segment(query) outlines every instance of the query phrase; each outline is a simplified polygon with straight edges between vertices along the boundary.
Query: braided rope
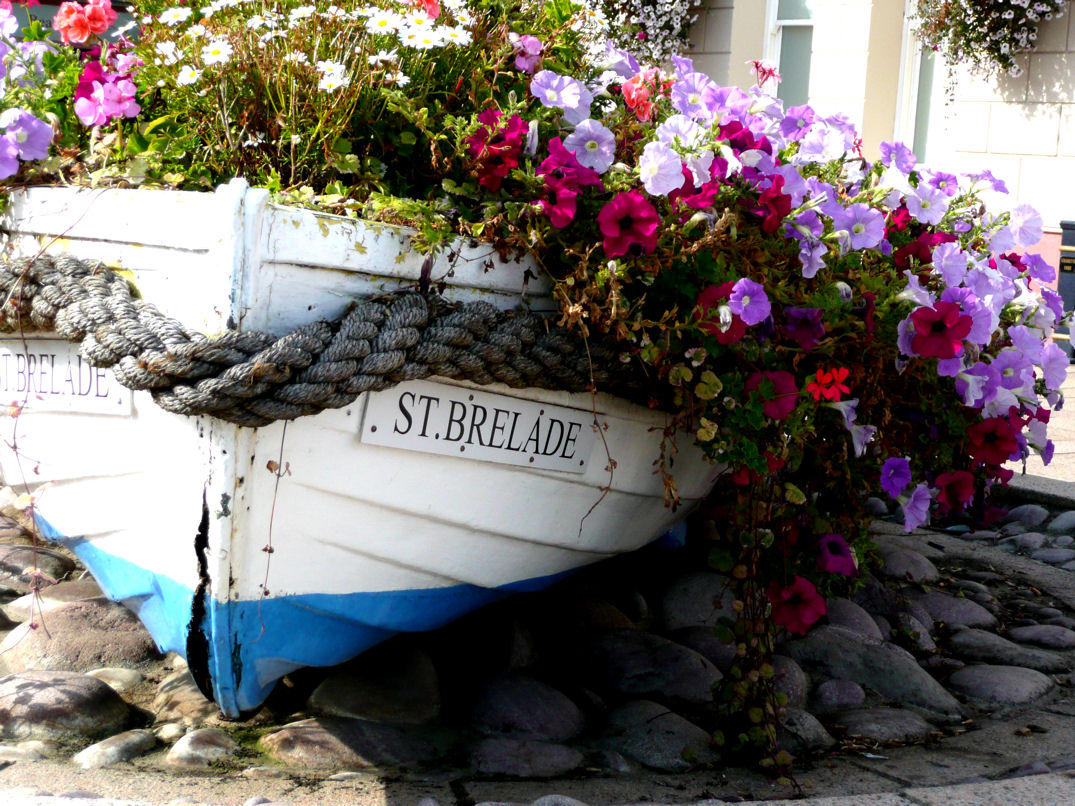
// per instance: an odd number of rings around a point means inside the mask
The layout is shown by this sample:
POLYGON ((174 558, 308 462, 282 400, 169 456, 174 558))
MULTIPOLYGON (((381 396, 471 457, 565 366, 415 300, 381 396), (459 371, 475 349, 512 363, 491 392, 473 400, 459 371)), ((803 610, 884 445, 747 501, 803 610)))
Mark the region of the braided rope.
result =
POLYGON ((55 332, 68 341, 81 343, 80 353, 92 366, 111 368, 120 384, 133 390, 148 390, 163 409, 185 415, 208 415, 244 426, 261 426, 348 405, 364 392, 382 390, 404 381, 439 376, 485 384, 499 382, 515 388, 534 387, 582 391, 593 381, 605 386, 624 383, 616 351, 610 344, 590 341, 588 353, 578 334, 554 327, 532 313, 502 312, 487 302, 451 303, 439 296, 407 292, 353 303, 338 321, 307 324, 280 338, 261 332, 230 331, 213 337, 190 331, 149 303, 134 297, 129 282, 107 268, 90 265, 68 256, 40 256, 32 260, 0 263, 0 292, 8 303, 0 307, 0 332, 16 332, 24 328, 55 332))

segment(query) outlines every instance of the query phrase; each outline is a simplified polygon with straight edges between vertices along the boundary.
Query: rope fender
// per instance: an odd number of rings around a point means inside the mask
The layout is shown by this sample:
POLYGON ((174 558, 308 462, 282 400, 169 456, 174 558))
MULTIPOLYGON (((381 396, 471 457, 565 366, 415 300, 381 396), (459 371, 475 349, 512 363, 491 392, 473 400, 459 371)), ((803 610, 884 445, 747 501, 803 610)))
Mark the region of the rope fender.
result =
POLYGON ((451 303, 440 296, 409 291, 353 302, 339 320, 304 325, 281 337, 255 331, 229 331, 213 337, 190 331, 149 303, 135 297, 127 280, 109 269, 67 256, 42 255, 30 260, 0 261, 0 291, 7 303, 0 307, 0 332, 47 331, 79 344, 81 357, 95 367, 111 368, 120 384, 133 390, 148 390, 162 408, 182 415, 209 415, 238 425, 255 427, 350 405, 362 392, 383 390, 402 382, 436 376, 487 384, 583 391, 592 381, 605 386, 625 375, 616 349, 609 343, 591 339, 587 348, 580 336, 531 313, 502 312, 487 302, 451 303))

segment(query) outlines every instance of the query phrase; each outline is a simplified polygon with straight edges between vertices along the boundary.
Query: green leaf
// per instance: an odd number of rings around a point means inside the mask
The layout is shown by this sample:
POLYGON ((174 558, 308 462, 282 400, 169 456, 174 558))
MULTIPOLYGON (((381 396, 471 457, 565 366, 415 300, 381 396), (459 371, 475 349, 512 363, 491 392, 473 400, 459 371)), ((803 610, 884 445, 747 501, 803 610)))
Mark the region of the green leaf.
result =
POLYGON ((785 482, 784 486, 785 490, 784 496, 787 502, 794 505, 803 505, 806 501, 806 496, 797 486, 789 482, 785 482))

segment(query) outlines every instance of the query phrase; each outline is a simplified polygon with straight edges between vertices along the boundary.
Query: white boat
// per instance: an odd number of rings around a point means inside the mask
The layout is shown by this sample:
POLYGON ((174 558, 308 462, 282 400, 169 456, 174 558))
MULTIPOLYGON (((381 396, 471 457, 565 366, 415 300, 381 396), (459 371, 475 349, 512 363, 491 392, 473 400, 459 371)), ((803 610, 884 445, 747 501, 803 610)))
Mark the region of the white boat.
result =
MULTIPOLYGON (((73 549, 110 596, 136 611, 162 649, 185 656, 204 691, 231 717, 258 707, 280 677, 301 666, 336 665, 397 632, 430 630, 508 593, 544 587, 581 566, 640 547, 672 527, 710 488, 716 473, 695 448, 681 445, 675 469, 684 508, 674 513, 662 504, 663 483, 654 473, 664 415, 610 396, 474 385, 441 379, 416 381, 360 396, 346 407, 259 428, 169 413, 155 405, 148 392, 125 390, 108 370, 91 368, 72 345, 47 333, 29 333, 0 344, 0 402, 26 406, 16 420, 19 456, 6 449, 0 461, 5 483, 34 490, 48 481, 35 509, 43 535, 73 549), (497 438, 464 439, 451 429, 474 426, 459 409, 505 412, 497 438), (550 428, 528 447, 518 442, 541 419, 560 422, 565 435, 550 452, 550 428)), ((353 299, 416 283, 425 258, 411 250, 405 231, 270 203, 267 193, 236 181, 212 193, 108 189, 33 188, 13 195, 1 224, 8 248, 25 257, 44 250, 102 262, 131 278, 142 297, 191 328, 215 335, 231 328, 282 334, 301 324, 338 317, 353 299)), ((446 277, 448 299, 487 299, 504 310, 525 301, 533 309, 551 308, 547 289, 518 263, 501 262, 479 246, 433 266, 432 278, 446 277)))

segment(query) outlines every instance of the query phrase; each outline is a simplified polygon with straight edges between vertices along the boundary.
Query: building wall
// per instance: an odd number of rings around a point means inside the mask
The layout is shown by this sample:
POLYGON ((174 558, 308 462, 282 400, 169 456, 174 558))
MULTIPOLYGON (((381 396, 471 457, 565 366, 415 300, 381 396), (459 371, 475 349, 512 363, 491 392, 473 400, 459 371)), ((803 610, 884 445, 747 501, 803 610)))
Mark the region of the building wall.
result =
MULTIPOLYGON (((731 83, 729 79, 732 44, 733 9, 734 0, 702 0, 698 13, 698 18, 690 32, 691 48, 695 69, 707 75, 719 84, 724 85, 731 83)), ((746 5, 745 0, 740 0, 740 5, 746 5)))
POLYGON ((1041 211, 1047 226, 1058 227, 1060 220, 1075 219, 1075 81, 1075 32, 1070 13, 1040 25, 1037 50, 1021 59, 1025 70, 1022 76, 989 80, 974 76, 964 68, 956 69, 953 97, 931 129, 930 152, 938 156, 930 161, 939 167, 953 166, 958 170, 979 170, 985 167, 1004 180, 1012 194, 1005 203, 1029 203, 1041 211))

